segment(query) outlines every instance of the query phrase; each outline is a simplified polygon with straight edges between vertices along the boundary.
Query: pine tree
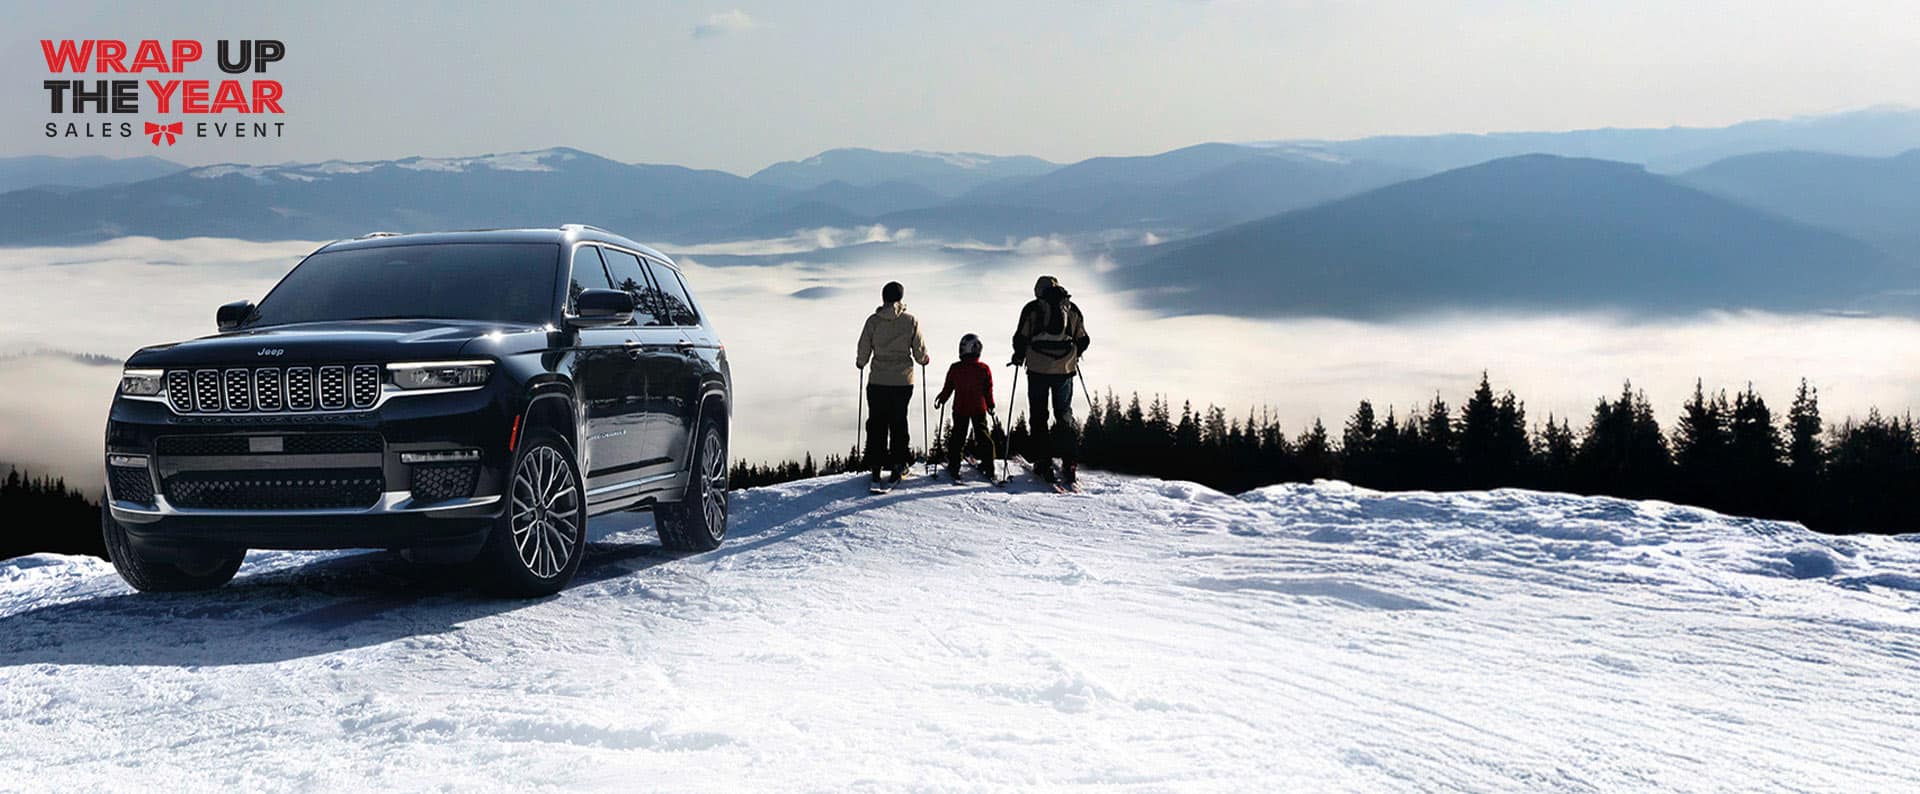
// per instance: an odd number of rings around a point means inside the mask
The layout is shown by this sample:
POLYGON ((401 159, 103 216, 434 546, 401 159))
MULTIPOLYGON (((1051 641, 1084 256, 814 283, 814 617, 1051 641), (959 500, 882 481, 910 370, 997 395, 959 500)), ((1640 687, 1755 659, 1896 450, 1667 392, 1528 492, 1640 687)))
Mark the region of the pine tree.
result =
POLYGON ((1458 459, 1459 442, 1453 426, 1451 411, 1443 399, 1436 395, 1419 424, 1417 447, 1419 451, 1414 470, 1408 473, 1416 478, 1412 487, 1440 490, 1455 489, 1459 484, 1458 459))
POLYGON ((1030 447, 1031 439, 1025 415, 1015 418, 1013 427, 1009 429, 1007 441, 1008 447, 1012 455, 1030 456, 1030 447))
POLYGON ((1461 410, 1458 441, 1459 456, 1464 484, 1469 488, 1482 489, 1491 487, 1501 478, 1501 452, 1497 438, 1498 406, 1487 373, 1483 372, 1482 377, 1477 387, 1461 410))
POLYGON ((1576 471, 1574 490, 1586 493, 1599 493, 1635 498, 1663 496, 1671 465, 1669 448, 1643 392, 1636 393, 1628 382, 1615 402, 1600 399, 1575 455, 1576 471))
POLYGON ((1802 378, 1788 414, 1787 476, 1789 483, 1786 493, 1792 514, 1811 517, 1818 514, 1825 455, 1821 442, 1823 425, 1818 403, 1817 390, 1802 378))
POLYGON ((1184 404, 1182 415, 1174 430, 1174 445, 1176 449, 1186 453, 1197 453, 1201 446, 1203 440, 1201 428, 1190 401, 1184 404))
POLYGON ((1571 487, 1577 444, 1569 423, 1562 418, 1556 426, 1554 415, 1549 414, 1546 425, 1540 436, 1540 443, 1535 455, 1539 463, 1536 484, 1550 490, 1566 490, 1571 487))
POLYGON ((1375 451, 1374 444, 1378 429, 1373 408, 1369 401, 1361 400, 1353 415, 1349 418, 1343 428, 1341 448, 1342 467, 1350 482, 1363 485, 1375 485, 1375 451))
POLYGON ((1514 486, 1526 484, 1529 470, 1533 464, 1531 439, 1529 435, 1524 404, 1510 390, 1502 393, 1496 405, 1494 486, 1514 486))
POLYGON ((1326 430, 1322 422, 1316 418, 1310 429, 1304 432, 1296 445, 1298 462, 1302 476, 1308 480, 1335 477, 1337 473, 1334 456, 1326 430))
POLYGON ((1725 507, 1729 497, 1728 466, 1731 448, 1729 426, 1731 410, 1723 393, 1710 397, 1704 391, 1703 383, 1697 380, 1694 392, 1684 405, 1673 434, 1672 448, 1680 490, 1678 495, 1682 500, 1717 508, 1725 507))
POLYGON ((1729 434, 1729 466, 1727 474, 1735 486, 1728 503, 1729 509, 1744 515, 1777 516, 1787 504, 1780 494, 1784 471, 1784 445, 1770 409, 1750 384, 1736 396, 1730 417, 1729 434))

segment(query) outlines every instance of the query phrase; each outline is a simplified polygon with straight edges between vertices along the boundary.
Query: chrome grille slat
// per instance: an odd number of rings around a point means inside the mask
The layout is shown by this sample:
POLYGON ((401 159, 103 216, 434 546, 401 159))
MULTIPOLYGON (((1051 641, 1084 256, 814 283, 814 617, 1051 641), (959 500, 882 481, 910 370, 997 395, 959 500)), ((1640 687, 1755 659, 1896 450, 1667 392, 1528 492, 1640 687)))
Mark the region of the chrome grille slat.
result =
POLYGON ((348 403, 346 380, 346 368, 337 365, 319 367, 318 374, 317 402, 323 410, 334 410, 345 408, 348 403))
POLYGON ((314 377, 312 368, 308 367, 289 368, 286 372, 287 390, 288 395, 287 406, 289 410, 300 411, 312 410, 314 406, 314 377))
POLYGON ((369 410, 380 403, 384 383, 380 364, 333 364, 321 366, 167 370, 164 381, 166 401, 177 414, 244 414, 255 413, 369 410))
POLYGON ((264 412, 279 411, 285 403, 282 372, 279 368, 262 368, 254 371, 254 399, 257 409, 264 412))
POLYGON ((225 408, 228 412, 243 412, 252 411, 253 405, 250 371, 244 369, 229 369, 224 372, 222 391, 223 391, 225 408))
POLYGON ((191 412, 194 408, 194 404, 192 392, 192 377, 189 372, 182 370, 174 370, 167 373, 165 380, 168 400, 172 408, 177 412, 191 412))
POLYGON ((351 401, 354 408, 370 408, 377 402, 380 388, 380 368, 374 365, 357 365, 352 368, 351 387, 351 401))
POLYGON ((201 412, 219 412, 222 406, 220 371, 209 369, 195 370, 194 378, 195 410, 201 412))

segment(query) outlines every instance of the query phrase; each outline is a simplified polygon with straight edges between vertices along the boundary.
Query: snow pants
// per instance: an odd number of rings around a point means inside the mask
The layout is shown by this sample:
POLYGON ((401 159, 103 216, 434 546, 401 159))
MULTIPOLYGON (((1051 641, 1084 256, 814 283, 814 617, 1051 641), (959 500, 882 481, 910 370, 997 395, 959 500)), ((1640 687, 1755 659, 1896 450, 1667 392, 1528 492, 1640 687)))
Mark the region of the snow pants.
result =
POLYGON ((866 429, 868 440, 865 453, 868 468, 876 471, 882 469, 901 470, 911 464, 912 456, 908 417, 914 386, 869 384, 866 388, 869 413, 866 429))
POLYGON ((969 431, 971 431, 971 441, 980 450, 977 456, 982 471, 990 478, 995 478, 995 460, 998 456, 985 414, 969 417, 956 416, 946 441, 948 472, 957 476, 969 443, 969 431))
POLYGON ((1037 469, 1051 470, 1051 458, 1058 457, 1067 465, 1072 465, 1077 459, 1078 447, 1078 426, 1073 414, 1073 374, 1054 374, 1029 371, 1029 413, 1031 417, 1030 431, 1034 453, 1033 463, 1037 469))

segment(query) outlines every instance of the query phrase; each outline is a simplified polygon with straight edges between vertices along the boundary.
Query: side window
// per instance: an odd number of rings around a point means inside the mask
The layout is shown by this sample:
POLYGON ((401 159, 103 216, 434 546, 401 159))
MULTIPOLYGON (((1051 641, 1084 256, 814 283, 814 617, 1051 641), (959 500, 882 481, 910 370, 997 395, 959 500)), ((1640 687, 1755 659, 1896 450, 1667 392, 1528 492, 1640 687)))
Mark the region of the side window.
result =
POLYGON ((687 292, 677 273, 671 268, 660 263, 649 260, 647 264, 655 282, 658 305, 654 312, 655 316, 670 316, 672 325, 694 325, 698 323, 698 318, 687 292))
POLYGON ((632 253, 609 248, 603 252, 614 287, 628 292, 634 296, 636 305, 635 322, 641 325, 668 325, 667 318, 654 314, 655 301, 640 259, 632 253))
POLYGON ((607 275, 597 247, 589 245, 576 248, 572 267, 567 304, 567 312, 574 312, 575 301, 581 292, 590 289, 611 289, 612 284, 607 275))

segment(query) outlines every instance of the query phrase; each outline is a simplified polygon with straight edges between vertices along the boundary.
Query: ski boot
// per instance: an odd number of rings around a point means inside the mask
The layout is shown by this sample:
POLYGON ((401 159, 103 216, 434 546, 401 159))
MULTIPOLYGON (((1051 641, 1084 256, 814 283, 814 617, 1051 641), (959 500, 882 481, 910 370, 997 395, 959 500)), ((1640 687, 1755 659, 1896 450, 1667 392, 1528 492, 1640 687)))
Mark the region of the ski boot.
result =
POLYGON ((1044 483, 1051 485, 1057 484, 1057 480, 1055 471, 1049 460, 1035 465, 1033 471, 1035 477, 1044 483))

